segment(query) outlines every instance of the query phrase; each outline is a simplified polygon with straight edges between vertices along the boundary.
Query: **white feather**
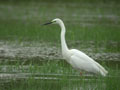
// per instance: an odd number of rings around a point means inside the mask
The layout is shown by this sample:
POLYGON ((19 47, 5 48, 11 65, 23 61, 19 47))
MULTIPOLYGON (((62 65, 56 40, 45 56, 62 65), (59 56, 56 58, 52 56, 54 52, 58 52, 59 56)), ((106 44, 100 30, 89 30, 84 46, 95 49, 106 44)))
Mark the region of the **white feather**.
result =
POLYGON ((101 74, 102 76, 106 76, 106 75, 108 72, 98 63, 84 53, 80 51, 75 49, 71 49, 71 51, 70 49, 68 53, 70 53, 70 57, 63 56, 67 59, 67 60, 75 69, 79 70, 83 70, 89 72, 91 72, 97 74, 101 74))

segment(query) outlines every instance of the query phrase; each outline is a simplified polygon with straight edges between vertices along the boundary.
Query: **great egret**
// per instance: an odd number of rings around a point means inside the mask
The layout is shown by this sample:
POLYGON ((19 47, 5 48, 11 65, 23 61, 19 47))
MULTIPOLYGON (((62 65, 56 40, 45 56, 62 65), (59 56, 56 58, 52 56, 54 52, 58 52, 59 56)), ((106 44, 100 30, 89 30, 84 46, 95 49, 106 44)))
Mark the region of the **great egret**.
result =
POLYGON ((54 19, 50 22, 44 24, 44 25, 53 24, 58 24, 61 28, 61 42, 62 50, 62 54, 64 58, 68 63, 72 65, 72 67, 78 70, 82 70, 93 73, 103 75, 101 76, 106 76, 107 72, 108 73, 104 68, 105 67, 103 67, 98 63, 84 53, 76 49, 68 49, 65 38, 65 34, 66 30, 64 24, 62 20, 58 18, 54 19))

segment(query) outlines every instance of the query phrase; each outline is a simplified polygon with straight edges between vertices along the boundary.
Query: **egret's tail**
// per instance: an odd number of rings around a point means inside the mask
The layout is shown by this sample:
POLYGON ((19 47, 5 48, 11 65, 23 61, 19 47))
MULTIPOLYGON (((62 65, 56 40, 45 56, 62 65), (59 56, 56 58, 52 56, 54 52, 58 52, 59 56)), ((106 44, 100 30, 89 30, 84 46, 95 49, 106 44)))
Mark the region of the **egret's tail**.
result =
POLYGON ((100 71, 100 72, 102 76, 106 76, 108 73, 108 71, 107 71, 102 67, 100 71))
POLYGON ((102 76, 106 76, 108 72, 108 71, 104 69, 101 65, 97 63, 97 65, 99 68, 99 72, 102 76))
POLYGON ((98 64, 100 74, 103 76, 106 76, 108 72, 108 71, 104 69, 101 65, 98 64))

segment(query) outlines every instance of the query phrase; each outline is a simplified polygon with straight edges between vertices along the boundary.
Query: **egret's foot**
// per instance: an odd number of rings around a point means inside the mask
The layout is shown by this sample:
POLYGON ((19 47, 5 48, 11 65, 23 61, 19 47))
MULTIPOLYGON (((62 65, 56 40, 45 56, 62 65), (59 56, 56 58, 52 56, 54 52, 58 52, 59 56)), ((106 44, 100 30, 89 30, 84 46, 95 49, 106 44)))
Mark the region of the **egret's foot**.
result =
POLYGON ((83 74, 81 71, 80 73, 81 77, 83 74))

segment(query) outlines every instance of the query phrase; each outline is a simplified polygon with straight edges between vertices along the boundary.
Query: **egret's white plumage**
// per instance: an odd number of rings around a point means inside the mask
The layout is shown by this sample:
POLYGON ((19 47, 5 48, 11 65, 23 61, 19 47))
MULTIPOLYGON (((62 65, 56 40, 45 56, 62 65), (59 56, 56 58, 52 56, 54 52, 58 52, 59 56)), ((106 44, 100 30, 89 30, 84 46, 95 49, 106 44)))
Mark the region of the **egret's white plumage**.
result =
POLYGON ((83 70, 89 72, 96 73, 94 74, 99 74, 103 76, 107 76, 106 75, 108 72, 103 68, 105 67, 103 67, 98 63, 84 53, 76 49, 73 49, 69 50, 66 43, 65 38, 65 34, 66 30, 64 24, 62 20, 57 18, 57 19, 52 20, 50 23, 45 24, 45 25, 53 23, 54 24, 58 24, 61 28, 61 42, 62 50, 62 54, 64 58, 68 63, 72 65, 72 67, 78 70, 83 70))

